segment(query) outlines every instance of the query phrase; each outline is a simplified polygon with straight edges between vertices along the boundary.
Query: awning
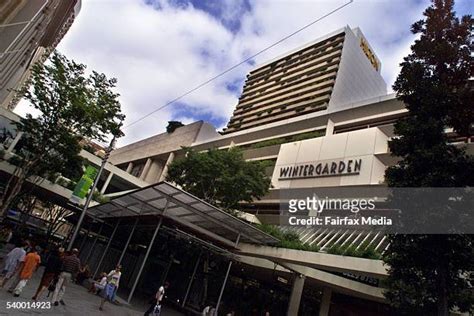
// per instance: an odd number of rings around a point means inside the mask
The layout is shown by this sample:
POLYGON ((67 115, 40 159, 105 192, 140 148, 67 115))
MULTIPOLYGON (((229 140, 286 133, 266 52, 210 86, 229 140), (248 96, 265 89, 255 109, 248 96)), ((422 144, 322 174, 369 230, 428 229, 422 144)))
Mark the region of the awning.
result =
POLYGON ((110 202, 92 207, 88 211, 89 215, 103 219, 110 218, 131 217, 151 215, 156 215, 171 220, 192 231, 203 234, 229 246, 234 246, 238 236, 242 242, 257 244, 269 245, 277 243, 278 239, 270 235, 226 212, 166 182, 161 182, 150 186, 142 188, 113 199, 110 202))

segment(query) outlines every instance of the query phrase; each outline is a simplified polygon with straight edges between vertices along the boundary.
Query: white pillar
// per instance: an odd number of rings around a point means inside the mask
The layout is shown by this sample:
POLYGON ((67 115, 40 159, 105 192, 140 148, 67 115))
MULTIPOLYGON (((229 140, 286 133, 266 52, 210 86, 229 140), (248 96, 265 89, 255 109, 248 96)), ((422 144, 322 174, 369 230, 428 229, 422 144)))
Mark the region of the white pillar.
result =
POLYGON ((335 125, 333 121, 330 119, 328 119, 326 128, 326 132, 325 136, 328 136, 334 134, 334 125, 335 125))
POLYGON ((164 181, 166 178, 168 172, 168 168, 169 166, 173 161, 175 156, 174 152, 171 152, 169 155, 165 165, 163 168, 161 175, 159 179, 159 182, 164 181))
POLYGON ((109 172, 109 174, 100 191, 101 194, 104 194, 114 174, 112 173, 114 172, 109 172))
POLYGON ((323 294, 322 296, 319 314, 321 316, 328 316, 329 314, 331 301, 332 291, 330 288, 326 287, 323 290, 323 294))
POLYGON ((305 280, 305 276, 300 274, 297 274, 294 279, 291 294, 288 308, 287 315, 290 316, 298 315, 299 306, 300 306, 301 297, 303 292, 305 280))
POLYGON ((149 157, 146 161, 145 165, 140 176, 140 180, 144 180, 146 177, 150 168, 152 161, 151 157, 150 159, 149 157))
POLYGON ((129 173, 132 171, 133 166, 133 162, 129 162, 127 166, 126 172, 129 173))
POLYGON ((18 142, 21 138, 23 134, 23 132, 18 132, 16 136, 11 143, 8 148, 7 147, 6 153, 11 153, 17 144, 18 142))

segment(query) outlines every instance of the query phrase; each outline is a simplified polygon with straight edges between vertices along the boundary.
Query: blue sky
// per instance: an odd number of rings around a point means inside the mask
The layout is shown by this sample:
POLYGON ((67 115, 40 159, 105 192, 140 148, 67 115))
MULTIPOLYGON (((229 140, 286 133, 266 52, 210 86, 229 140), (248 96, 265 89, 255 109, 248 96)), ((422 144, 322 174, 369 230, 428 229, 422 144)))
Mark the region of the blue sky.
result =
MULTIPOLYGON (((57 48, 69 57, 107 75, 118 79, 117 91, 121 94, 122 109, 127 116, 125 125, 132 122, 292 32, 349 0, 103 0, 82 0, 82 9, 71 28, 57 48)), ((398 65, 407 54, 414 37, 409 31, 411 24, 422 17, 422 13, 429 4, 428 0, 355 0, 352 4, 259 56, 253 61, 241 66, 177 102, 124 130, 125 136, 118 141, 120 146, 165 131, 168 120, 179 120, 188 123, 198 120, 208 121, 220 129, 225 126, 238 100, 246 74, 257 65, 347 25, 360 28, 382 62, 382 74, 390 88, 399 70, 398 65)), ((457 0, 455 8, 458 14, 472 12, 472 2, 468 0, 457 0)), ((21 114, 30 110, 22 103, 16 111, 21 114)))

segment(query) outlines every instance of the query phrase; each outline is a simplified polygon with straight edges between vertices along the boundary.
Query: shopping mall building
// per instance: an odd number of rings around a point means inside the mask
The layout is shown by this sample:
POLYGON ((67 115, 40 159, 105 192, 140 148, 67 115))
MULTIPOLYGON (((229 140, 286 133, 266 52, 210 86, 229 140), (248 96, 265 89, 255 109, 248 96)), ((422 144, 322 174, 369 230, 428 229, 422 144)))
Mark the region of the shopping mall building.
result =
MULTIPOLYGON (((294 192, 313 188, 328 189, 342 196, 345 189, 383 198, 385 193, 384 174, 386 168, 397 161, 389 152, 388 141, 393 135, 393 123, 408 112, 405 106, 392 94, 387 94, 387 87, 381 75, 381 63, 359 29, 345 27, 257 67, 248 74, 238 103, 226 128, 219 134, 211 124, 200 121, 178 128, 174 132, 160 134, 114 150, 110 158, 111 164, 153 186, 140 190, 147 192, 126 201, 118 199, 116 205, 103 205, 92 209, 98 217, 128 220, 128 224, 120 224, 122 241, 117 241, 117 249, 139 252, 139 245, 127 246, 127 240, 135 224, 131 218, 141 218, 137 224, 154 229, 145 214, 167 213, 163 205, 154 205, 157 199, 164 203, 162 186, 170 163, 184 156, 183 146, 203 151, 213 148, 224 150, 234 147, 241 148, 245 159, 265 161, 267 174, 271 179, 271 188, 266 196, 251 203, 241 204, 247 221, 281 225, 280 204, 294 192)), ((381 260, 334 254, 331 249, 371 249, 381 255, 387 246, 385 234, 365 229, 337 229, 310 227, 281 227, 298 232, 302 242, 320 247, 318 253, 274 247, 275 242, 267 236, 239 239, 241 228, 235 227, 229 236, 216 226, 231 220, 200 218, 191 214, 170 213, 167 219, 178 233, 184 227, 208 246, 196 247, 190 240, 189 249, 177 238, 171 238, 166 230, 161 232, 144 267, 139 286, 133 289, 133 284, 122 290, 133 295, 148 293, 166 279, 174 284, 169 291, 170 299, 184 307, 197 311, 204 304, 220 304, 219 312, 236 311, 238 315, 263 315, 266 310, 272 315, 370 315, 391 314, 383 294, 383 280, 388 273, 381 260), (185 220, 195 220, 194 224, 186 225, 185 220), (203 253, 200 247, 209 247, 203 253)), ((470 140, 452 138, 452 142, 467 145, 473 151, 470 140)), ((196 203, 188 198, 186 203, 191 210, 196 203)), ((106 266, 110 267, 117 259, 111 256, 106 266)), ((115 192, 112 186, 104 192, 115 192)))
MULTIPOLYGON (((117 167, 150 184, 158 183, 165 180, 169 163, 184 156, 183 146, 199 151, 215 148, 224 150, 238 146, 247 160, 266 160, 267 174, 273 180, 270 192, 260 200, 242 205, 248 220, 279 225, 281 192, 303 188, 324 187, 383 187, 384 169, 394 162, 387 148, 387 140, 392 136, 393 122, 406 113, 405 106, 392 95, 387 95, 387 87, 380 73, 382 65, 360 30, 345 27, 255 68, 248 75, 240 98, 227 127, 219 134, 211 124, 200 121, 178 128, 174 132, 160 134, 114 150, 109 161, 117 167), (346 165, 344 169, 330 170, 333 163, 346 165), (312 172, 304 171, 304 165, 313 165, 312 172)), ((215 222, 203 220, 197 224, 200 238, 229 252, 229 256, 218 255, 210 249, 205 261, 196 246, 193 251, 173 245, 166 231, 158 232, 158 240, 167 240, 153 248, 144 269, 148 279, 143 278, 135 292, 149 292, 166 278, 173 284, 169 296, 196 310, 206 301, 216 305, 229 258, 233 261, 219 310, 236 310, 238 315, 263 315, 267 309, 271 315, 307 315, 346 315, 349 310, 355 315, 378 315, 388 310, 382 293, 381 280, 386 276, 386 270, 381 261, 326 253, 333 245, 371 247, 381 253, 387 245, 382 234, 353 230, 319 230, 309 227, 300 227, 296 229, 304 243, 319 245, 320 252, 308 252, 272 247, 272 240, 263 242, 242 241, 236 246, 211 238, 201 230, 217 231, 215 222), (190 275, 196 274, 190 290, 186 289, 190 275), (215 269, 207 270, 214 263, 215 269)), ((123 219, 115 235, 116 249, 122 249, 135 224, 132 213, 124 211, 124 206, 133 205, 137 214, 144 214, 156 198, 150 193, 147 200, 146 195, 111 205, 92 208, 98 217, 123 219), (153 201, 139 209, 139 201, 153 201)), ((109 263, 103 264, 108 267, 118 260, 110 255, 109 263)), ((148 220, 143 220, 142 225, 154 226, 148 220)), ((181 219, 194 218, 185 213, 181 219)), ((105 193, 115 191, 111 186, 105 193)))
MULTIPOLYGON (((114 150, 99 185, 101 192, 113 198, 109 203, 92 206, 76 246, 80 248, 82 261, 87 261, 95 273, 109 270, 119 262, 124 266, 119 295, 134 303, 149 297, 166 281, 170 282, 166 303, 190 311, 200 311, 206 305, 219 306, 219 315, 233 310, 238 315, 327 315, 391 315, 383 291, 383 280, 388 274, 381 260, 336 254, 331 249, 363 250, 370 248, 380 255, 387 247, 385 234, 365 229, 337 229, 310 227, 281 227, 298 233, 302 242, 319 248, 318 253, 276 247, 278 240, 256 228, 251 222, 280 225, 280 205, 291 193, 306 189, 331 189, 338 194, 348 188, 383 198, 385 193, 384 174, 386 168, 397 161, 389 152, 388 141, 393 135, 393 123, 408 113, 404 105, 389 93, 381 74, 381 63, 360 30, 345 27, 257 67, 249 73, 233 115, 223 132, 219 132, 210 124, 200 121, 180 127, 170 133, 163 133, 114 150), (243 219, 236 218, 165 181, 169 164, 184 156, 183 146, 197 150, 241 148, 245 159, 265 161, 267 175, 271 178, 271 188, 266 196, 251 203, 242 204, 243 219)), ((467 145, 470 152, 474 151, 471 140, 452 138, 452 142, 467 145)))

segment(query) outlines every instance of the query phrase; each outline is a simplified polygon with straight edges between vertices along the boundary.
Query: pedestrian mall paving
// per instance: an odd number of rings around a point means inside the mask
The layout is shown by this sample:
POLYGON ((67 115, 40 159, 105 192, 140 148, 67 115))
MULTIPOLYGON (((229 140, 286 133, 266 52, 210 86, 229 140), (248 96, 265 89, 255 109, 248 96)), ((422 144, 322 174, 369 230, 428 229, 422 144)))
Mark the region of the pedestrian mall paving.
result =
MULTIPOLYGON (((90 316, 95 315, 128 316, 143 315, 149 305, 147 304, 132 306, 125 303, 125 301, 119 298, 120 306, 109 303, 106 303, 102 312, 98 310, 101 298, 99 296, 89 293, 85 287, 74 284, 68 284, 64 297, 65 305, 53 306, 50 303, 50 308, 37 308, 21 309, 7 308, 7 302, 24 302, 33 303, 32 297, 38 286, 44 268, 40 268, 28 283, 19 297, 15 297, 10 293, 7 292, 7 287, 0 289, 0 315, 85 315, 90 316)), ((164 305, 161 316, 176 316, 183 315, 164 305)), ((38 302, 50 302, 52 293, 48 299, 46 290, 38 300, 38 302)), ((37 304, 41 307, 45 307, 49 304, 37 304)))

